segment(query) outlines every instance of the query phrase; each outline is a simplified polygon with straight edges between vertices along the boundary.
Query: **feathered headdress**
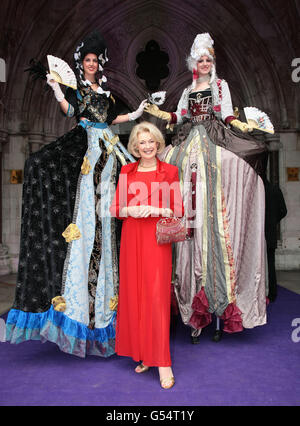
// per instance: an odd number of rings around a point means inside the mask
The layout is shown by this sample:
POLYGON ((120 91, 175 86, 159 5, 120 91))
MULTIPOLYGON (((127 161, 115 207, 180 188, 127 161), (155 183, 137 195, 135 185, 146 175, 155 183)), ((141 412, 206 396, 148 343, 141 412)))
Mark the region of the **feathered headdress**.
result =
POLYGON ((94 31, 90 34, 78 45, 74 54, 75 69, 79 82, 86 87, 89 83, 85 80, 82 63, 84 58, 87 54, 92 53, 96 55, 98 59, 100 77, 99 84, 105 94, 108 96, 111 94, 107 91, 103 90, 103 83, 106 83, 107 80, 103 73, 103 68, 104 64, 108 61, 107 52, 107 47, 105 41, 101 35, 98 31, 94 31))

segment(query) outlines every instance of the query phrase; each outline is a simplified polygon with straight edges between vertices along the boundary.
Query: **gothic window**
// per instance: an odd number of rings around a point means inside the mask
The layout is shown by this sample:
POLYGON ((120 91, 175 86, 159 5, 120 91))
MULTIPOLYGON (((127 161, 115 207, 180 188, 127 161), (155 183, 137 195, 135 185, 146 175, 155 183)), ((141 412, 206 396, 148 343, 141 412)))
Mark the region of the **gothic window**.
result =
POLYGON ((169 58, 168 53, 161 51, 159 44, 156 41, 152 40, 146 44, 145 50, 139 53, 136 57, 136 61, 138 65, 136 72, 137 76, 141 79, 145 81, 146 86, 149 91, 156 91, 159 89, 161 80, 167 78, 169 74, 169 70, 168 66, 169 58))

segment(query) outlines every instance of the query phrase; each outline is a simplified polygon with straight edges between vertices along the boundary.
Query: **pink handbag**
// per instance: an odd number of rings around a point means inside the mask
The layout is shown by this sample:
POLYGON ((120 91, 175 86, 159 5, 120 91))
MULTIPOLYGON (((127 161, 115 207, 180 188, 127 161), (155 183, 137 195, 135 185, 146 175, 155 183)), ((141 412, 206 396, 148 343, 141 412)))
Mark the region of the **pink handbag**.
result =
POLYGON ((158 221, 156 227, 156 238, 158 244, 166 244, 178 242, 186 240, 186 232, 187 234, 186 228, 183 223, 182 220, 176 217, 171 217, 169 218, 163 218, 158 221))

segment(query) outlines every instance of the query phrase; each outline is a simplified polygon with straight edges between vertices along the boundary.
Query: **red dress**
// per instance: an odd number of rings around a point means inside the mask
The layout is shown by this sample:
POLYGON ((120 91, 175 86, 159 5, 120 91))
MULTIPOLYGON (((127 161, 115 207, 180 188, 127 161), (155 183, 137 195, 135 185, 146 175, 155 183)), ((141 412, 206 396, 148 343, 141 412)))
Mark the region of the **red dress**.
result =
POLYGON ((146 366, 171 366, 169 343, 170 315, 170 293, 172 266, 172 248, 171 244, 158 245, 156 241, 156 224, 160 217, 136 218, 131 217, 125 218, 120 217, 121 207, 133 205, 152 205, 158 207, 168 207, 172 209, 176 216, 183 216, 183 208, 178 178, 178 168, 158 160, 157 171, 137 172, 138 163, 133 163, 122 167, 116 194, 111 207, 112 214, 124 220, 122 231, 120 253, 120 281, 116 333, 116 354, 124 356, 131 356, 136 362, 143 361, 146 366), (164 183, 173 184, 168 204, 163 194, 164 189, 157 191, 157 185, 164 183))

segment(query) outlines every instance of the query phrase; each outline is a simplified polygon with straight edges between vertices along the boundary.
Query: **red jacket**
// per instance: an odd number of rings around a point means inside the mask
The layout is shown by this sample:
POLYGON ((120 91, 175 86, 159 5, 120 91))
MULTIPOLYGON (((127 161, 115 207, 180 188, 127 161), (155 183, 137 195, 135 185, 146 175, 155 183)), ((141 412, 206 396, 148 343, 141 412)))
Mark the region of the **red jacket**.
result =
POLYGON ((119 215, 122 208, 130 206, 147 205, 162 208, 169 208, 174 212, 174 216, 182 217, 184 212, 177 167, 161 161, 157 157, 157 166, 155 178, 151 184, 150 190, 143 182, 139 182, 136 173, 139 165, 139 161, 125 165, 121 170, 115 196, 110 208, 111 215, 120 219, 125 219, 119 215))

